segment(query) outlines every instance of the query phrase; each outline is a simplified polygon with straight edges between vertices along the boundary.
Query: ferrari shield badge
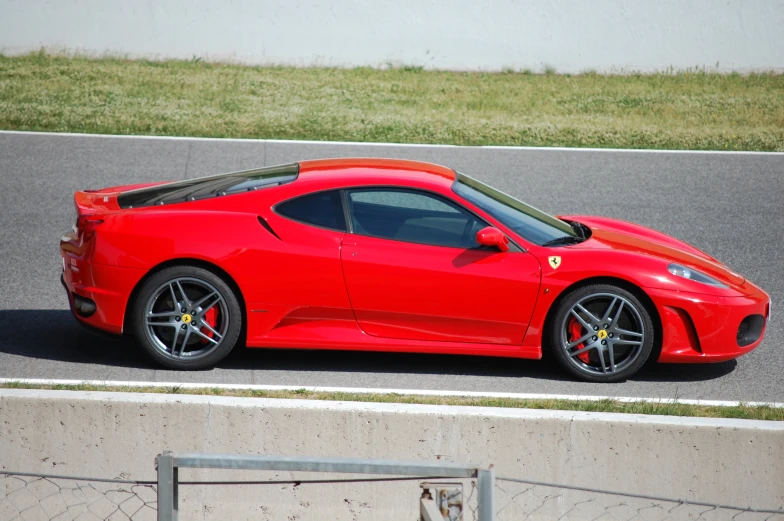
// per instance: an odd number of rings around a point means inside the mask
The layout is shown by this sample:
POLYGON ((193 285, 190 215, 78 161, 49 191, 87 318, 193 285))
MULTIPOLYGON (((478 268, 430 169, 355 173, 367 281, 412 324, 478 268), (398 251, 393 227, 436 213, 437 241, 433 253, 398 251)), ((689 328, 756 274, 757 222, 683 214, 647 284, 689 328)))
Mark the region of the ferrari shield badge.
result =
POLYGON ((550 266, 554 269, 556 269, 560 266, 561 262, 561 257, 559 256, 549 256, 548 259, 550 266))

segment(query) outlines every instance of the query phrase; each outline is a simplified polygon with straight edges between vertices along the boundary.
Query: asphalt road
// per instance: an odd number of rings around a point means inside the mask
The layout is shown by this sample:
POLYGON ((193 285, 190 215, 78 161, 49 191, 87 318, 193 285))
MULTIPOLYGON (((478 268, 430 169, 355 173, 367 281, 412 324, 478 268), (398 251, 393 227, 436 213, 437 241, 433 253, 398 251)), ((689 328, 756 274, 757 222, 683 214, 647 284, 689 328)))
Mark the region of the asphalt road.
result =
POLYGON ((570 150, 351 145, 221 140, 160 139, 0 133, 0 336, 0 377, 243 383, 575 394, 784 402, 784 320, 778 312, 784 296, 784 154, 665 153, 570 150), (765 289, 773 299, 773 319, 762 347, 734 362, 706 365, 652 365, 627 382, 615 384, 589 384, 568 380, 552 362, 452 356, 237 349, 216 370, 182 373, 157 369, 127 340, 105 339, 82 330, 70 315, 59 277, 58 238, 73 225, 72 194, 78 189, 157 180, 171 180, 311 158, 342 156, 400 157, 443 163, 474 176, 551 213, 601 215, 633 221, 668 233, 710 253, 765 289))

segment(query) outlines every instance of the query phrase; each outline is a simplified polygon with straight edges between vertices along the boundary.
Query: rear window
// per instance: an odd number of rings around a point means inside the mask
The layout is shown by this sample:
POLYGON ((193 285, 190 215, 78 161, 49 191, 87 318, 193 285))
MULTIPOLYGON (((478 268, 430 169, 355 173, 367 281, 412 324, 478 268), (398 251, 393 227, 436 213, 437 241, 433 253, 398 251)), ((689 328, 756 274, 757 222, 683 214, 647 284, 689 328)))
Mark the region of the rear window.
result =
POLYGON ((134 208, 192 201, 256 190, 288 183, 294 181, 298 175, 299 165, 295 163, 245 171, 217 175, 182 181, 129 191, 118 196, 118 203, 121 208, 134 208))
POLYGON ((299 222, 324 228, 342 231, 346 231, 345 219, 340 191, 336 190, 311 194, 284 202, 276 206, 275 211, 281 215, 299 222))

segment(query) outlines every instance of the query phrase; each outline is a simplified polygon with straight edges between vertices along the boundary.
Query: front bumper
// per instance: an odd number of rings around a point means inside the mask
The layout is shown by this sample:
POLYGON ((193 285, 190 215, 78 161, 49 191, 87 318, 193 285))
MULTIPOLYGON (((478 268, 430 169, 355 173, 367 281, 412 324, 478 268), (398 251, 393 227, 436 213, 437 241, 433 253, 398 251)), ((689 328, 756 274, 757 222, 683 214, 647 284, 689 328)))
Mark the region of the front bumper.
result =
POLYGON ((662 323, 662 348, 659 361, 667 363, 683 363, 720 362, 736 358, 750 352, 761 344, 770 314, 770 299, 766 293, 748 282, 743 286, 745 295, 733 297, 721 297, 677 291, 654 289, 645 290, 655 304, 662 323), (738 331, 745 318, 759 314, 764 320, 764 324, 757 339, 747 345, 738 345, 738 331))
POLYGON ((70 252, 62 251, 63 263, 63 270, 61 281, 68 294, 69 305, 74 316, 82 325, 102 331, 122 335, 126 307, 133 289, 145 274, 145 270, 102 265, 89 262, 70 252), (94 303, 95 309, 90 313, 79 313, 74 300, 81 296, 88 303, 94 303))

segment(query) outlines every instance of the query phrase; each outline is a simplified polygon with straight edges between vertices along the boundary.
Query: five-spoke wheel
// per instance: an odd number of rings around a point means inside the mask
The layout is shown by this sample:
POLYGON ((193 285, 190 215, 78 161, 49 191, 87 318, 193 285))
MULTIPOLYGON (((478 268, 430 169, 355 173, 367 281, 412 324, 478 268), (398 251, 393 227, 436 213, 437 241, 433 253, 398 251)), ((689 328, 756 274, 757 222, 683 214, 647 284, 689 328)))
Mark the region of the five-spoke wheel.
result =
POLYGON ((134 328, 137 339, 152 357, 169 367, 180 369, 200 369, 213 366, 230 352, 239 336, 242 317, 236 296, 224 280, 208 270, 190 266, 181 266, 164 269, 156 273, 143 283, 134 307, 134 328))
POLYGON ((592 285, 572 291, 563 298, 551 323, 551 342, 555 356, 564 368, 572 374, 584 380, 600 382, 618 381, 627 378, 639 370, 648 358, 652 350, 654 333, 651 317, 645 307, 634 295, 623 288, 611 285, 592 285))

